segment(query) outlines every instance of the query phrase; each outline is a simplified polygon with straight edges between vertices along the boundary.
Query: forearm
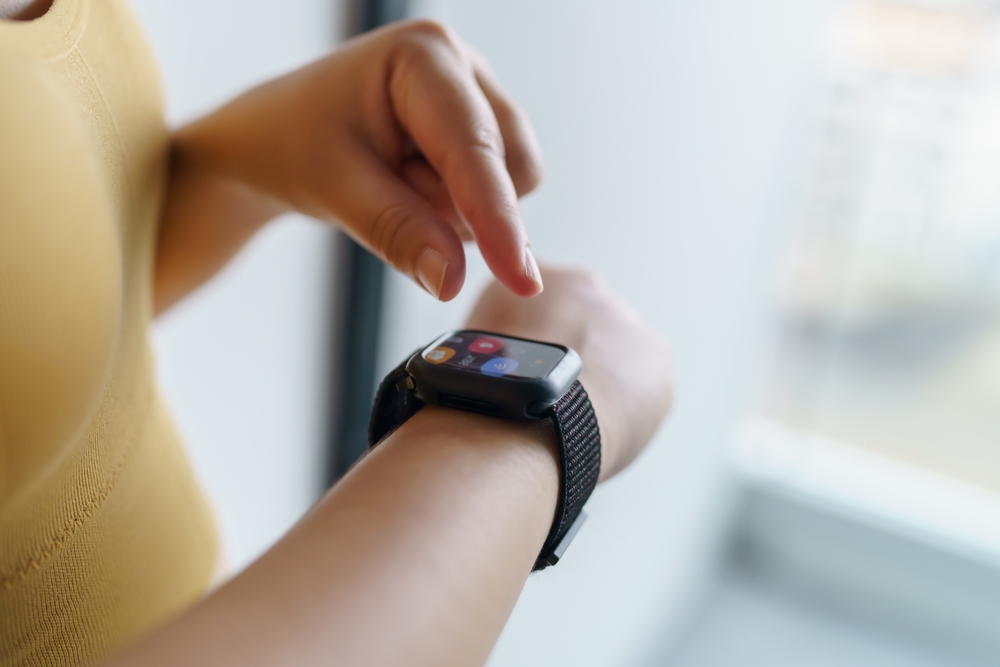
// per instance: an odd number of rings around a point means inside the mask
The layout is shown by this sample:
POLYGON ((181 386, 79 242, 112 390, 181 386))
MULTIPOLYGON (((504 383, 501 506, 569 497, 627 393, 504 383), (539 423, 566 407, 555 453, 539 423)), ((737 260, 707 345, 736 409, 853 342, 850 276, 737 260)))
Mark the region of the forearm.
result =
POLYGON ((348 474, 289 535, 243 573, 177 621, 127 652, 113 665, 344 664, 430 666, 483 664, 515 602, 551 525, 559 491, 554 439, 547 432, 530 426, 429 407, 410 420, 348 474))
POLYGON ((164 311, 210 278, 226 264, 261 226, 287 209, 275 200, 263 196, 201 161, 183 145, 175 141, 172 155, 169 188, 159 228, 154 279, 154 310, 158 314, 164 311))

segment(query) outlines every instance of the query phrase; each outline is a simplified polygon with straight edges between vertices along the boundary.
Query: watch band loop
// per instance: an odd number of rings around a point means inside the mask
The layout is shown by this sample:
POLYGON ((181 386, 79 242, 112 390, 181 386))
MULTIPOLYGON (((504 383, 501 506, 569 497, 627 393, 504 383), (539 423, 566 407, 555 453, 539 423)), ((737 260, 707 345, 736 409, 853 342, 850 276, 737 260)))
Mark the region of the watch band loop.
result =
POLYGON ((578 519, 587 516, 581 511, 597 484, 600 468, 600 435, 596 417, 587 393, 578 379, 563 396, 553 405, 550 419, 556 430, 560 446, 560 496, 554 522, 533 569, 538 570, 553 564, 561 557, 563 542, 567 545, 582 521, 578 519))

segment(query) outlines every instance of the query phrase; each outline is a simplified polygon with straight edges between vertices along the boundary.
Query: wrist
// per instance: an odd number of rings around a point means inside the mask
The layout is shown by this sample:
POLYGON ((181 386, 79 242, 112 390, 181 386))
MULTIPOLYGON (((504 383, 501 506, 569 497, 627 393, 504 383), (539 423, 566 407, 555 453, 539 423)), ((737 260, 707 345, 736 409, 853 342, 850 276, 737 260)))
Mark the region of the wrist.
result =
POLYGON ((451 470, 456 484, 471 477, 515 476, 523 482, 520 487, 532 495, 529 503, 537 510, 533 513, 537 520, 532 525, 534 547, 540 548, 551 526, 558 502, 560 486, 558 445, 551 427, 542 422, 515 422, 436 406, 428 405, 403 424, 370 453, 367 458, 404 455, 417 457, 423 465, 429 463, 440 470, 451 470))
POLYGON ((299 161, 303 137, 287 129, 302 123, 289 113, 295 104, 290 102, 289 84, 295 77, 287 75, 253 88, 206 115, 194 120, 175 130, 172 137, 173 151, 175 159, 215 178, 239 185, 280 214, 295 209, 320 218, 314 211, 303 210, 303 201, 296 201, 295 192, 301 194, 302 182, 299 161))
POLYGON ((405 440, 408 446, 416 441, 421 446, 448 451, 460 448, 490 456, 511 452, 524 459, 525 472, 553 478, 553 494, 557 495, 559 454, 555 435, 547 422, 516 422, 432 405, 428 405, 390 435, 379 449, 395 440, 405 440))
POLYGON ((211 277, 268 221, 289 210, 278 201, 260 194, 243 183, 226 175, 197 153, 188 149, 175 135, 171 148, 169 189, 158 229, 154 286, 154 306, 157 314, 171 306, 211 277))
POLYGON ((194 182, 202 188, 224 193, 229 206, 239 209, 239 218, 255 231, 268 221, 292 210, 290 206, 256 187, 227 166, 227 159, 213 154, 220 148, 199 140, 199 131, 188 126, 175 132, 171 144, 171 183, 194 182))
POLYGON ((558 562, 587 517, 582 510, 598 482, 602 457, 600 429, 587 393, 577 378, 582 370, 579 354, 564 345, 504 336, 481 330, 449 331, 411 356, 385 376, 377 390, 368 429, 368 442, 374 449, 399 427, 429 404, 506 420, 492 423, 490 428, 527 435, 537 442, 550 441, 547 460, 556 464, 557 502, 549 530, 532 569, 543 569, 558 562), (544 432, 548 428, 551 435, 538 440, 544 432))

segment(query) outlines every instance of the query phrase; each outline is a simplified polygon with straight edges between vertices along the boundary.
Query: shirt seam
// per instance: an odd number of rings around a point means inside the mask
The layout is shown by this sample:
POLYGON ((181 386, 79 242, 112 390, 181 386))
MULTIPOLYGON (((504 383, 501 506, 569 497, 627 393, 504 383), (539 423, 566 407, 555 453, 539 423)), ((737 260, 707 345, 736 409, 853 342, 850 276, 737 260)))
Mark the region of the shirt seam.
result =
MULTIPOLYGON (((42 547, 36 550, 11 571, 0 577, 0 588, 8 592, 15 584, 29 576, 32 572, 41 570, 44 563, 54 556, 96 512, 102 506, 116 486, 127 463, 141 435, 146 430, 143 428, 133 436, 126 450, 120 454, 112 469, 111 474, 101 490, 67 520, 53 537, 42 547)), ((145 409, 146 414, 152 401, 152 390, 146 391, 145 409)))

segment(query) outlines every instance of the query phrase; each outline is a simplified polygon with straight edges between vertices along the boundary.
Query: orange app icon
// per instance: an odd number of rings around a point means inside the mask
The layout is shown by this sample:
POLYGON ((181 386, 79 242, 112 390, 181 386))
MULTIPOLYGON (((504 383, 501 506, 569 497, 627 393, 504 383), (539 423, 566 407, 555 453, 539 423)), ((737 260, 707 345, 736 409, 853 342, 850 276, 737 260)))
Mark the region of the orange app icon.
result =
POLYGON ((451 358, 455 354, 455 350, 451 348, 440 346, 438 346, 424 354, 424 358, 431 363, 439 364, 444 362, 451 358))

